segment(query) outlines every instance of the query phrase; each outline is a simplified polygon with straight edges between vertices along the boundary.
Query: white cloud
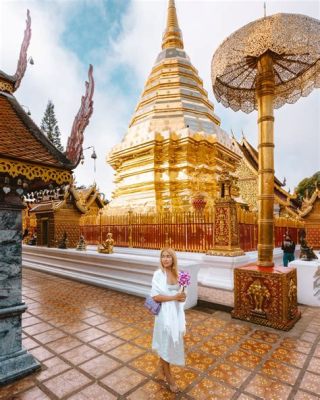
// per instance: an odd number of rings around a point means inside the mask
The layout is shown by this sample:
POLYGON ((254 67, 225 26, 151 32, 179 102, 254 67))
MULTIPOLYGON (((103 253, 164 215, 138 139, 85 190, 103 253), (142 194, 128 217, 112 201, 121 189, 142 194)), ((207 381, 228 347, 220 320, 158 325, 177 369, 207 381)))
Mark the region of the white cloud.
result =
MULTIPOLYGON (((83 65, 73 53, 62 46, 61 35, 67 22, 68 7, 74 6, 74 2, 2 1, 0 5, 2 37, 6 38, 1 46, 0 61, 0 68, 8 73, 14 73, 23 33, 26 9, 30 7, 33 30, 29 54, 33 56, 35 63, 34 67, 29 66, 24 79, 16 95, 19 101, 31 109, 34 120, 39 124, 49 97, 54 103, 64 144, 71 130, 72 122, 80 104, 80 98, 84 91, 84 81, 87 77, 87 65, 83 65)), ((110 196, 112 186, 112 169, 104 163, 107 152, 122 139, 134 109, 132 102, 118 85, 118 81, 109 79, 110 74, 123 65, 131 71, 142 92, 144 83, 161 48, 161 39, 166 20, 167 0, 132 1, 122 21, 122 32, 109 48, 96 50, 104 54, 104 62, 100 65, 94 65, 94 72, 96 87, 94 98, 94 114, 85 134, 85 146, 95 145, 98 156, 96 180, 101 189, 110 196)), ((239 139, 242 128, 250 141, 256 146, 257 138, 256 113, 246 115, 240 112, 236 113, 223 107, 213 98, 211 86, 210 71, 212 55, 223 39, 246 23, 263 16, 263 1, 180 1, 176 0, 178 16, 184 39, 185 48, 204 83, 205 88, 216 107, 216 113, 222 118, 222 126, 228 131, 232 128, 239 139)), ((276 145, 275 158, 276 172, 279 178, 286 176, 288 184, 292 189, 304 177, 320 169, 320 90, 316 90, 307 99, 300 99, 297 104, 285 106, 276 112, 275 141, 276 145)), ((319 1, 267 1, 267 13, 290 12, 306 14, 320 19, 319 1)), ((93 181, 93 168, 90 152, 86 152, 86 165, 77 167, 76 174, 78 182, 88 184, 93 181)))

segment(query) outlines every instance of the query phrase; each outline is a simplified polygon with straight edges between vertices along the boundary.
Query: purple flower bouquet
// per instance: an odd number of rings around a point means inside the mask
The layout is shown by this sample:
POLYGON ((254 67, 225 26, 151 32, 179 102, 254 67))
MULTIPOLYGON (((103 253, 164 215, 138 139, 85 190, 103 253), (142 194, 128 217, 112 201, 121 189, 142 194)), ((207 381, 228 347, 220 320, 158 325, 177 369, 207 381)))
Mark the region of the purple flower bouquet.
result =
POLYGON ((182 293, 184 290, 184 288, 190 285, 191 276, 190 275, 188 272, 180 271, 179 270, 178 283, 182 288, 182 293))

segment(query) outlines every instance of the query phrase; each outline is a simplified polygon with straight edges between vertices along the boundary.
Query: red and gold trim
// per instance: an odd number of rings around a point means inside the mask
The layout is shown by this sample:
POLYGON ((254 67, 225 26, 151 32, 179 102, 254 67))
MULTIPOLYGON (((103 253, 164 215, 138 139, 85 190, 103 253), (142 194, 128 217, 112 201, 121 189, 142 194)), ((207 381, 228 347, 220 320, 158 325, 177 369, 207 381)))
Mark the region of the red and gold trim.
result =
POLYGON ((40 179, 44 182, 49 182, 53 181, 60 185, 65 184, 71 182, 72 178, 72 171, 46 166, 38 165, 34 165, 30 163, 0 158, 0 173, 4 173, 9 175, 14 178, 20 176, 21 176, 31 181, 36 179, 40 179))

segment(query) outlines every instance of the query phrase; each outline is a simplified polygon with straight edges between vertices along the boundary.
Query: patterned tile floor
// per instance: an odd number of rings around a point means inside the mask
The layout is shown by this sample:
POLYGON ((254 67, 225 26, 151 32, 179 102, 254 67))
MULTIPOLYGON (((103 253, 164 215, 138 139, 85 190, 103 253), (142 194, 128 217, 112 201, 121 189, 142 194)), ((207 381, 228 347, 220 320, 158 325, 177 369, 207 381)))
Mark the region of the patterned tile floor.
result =
POLYGON ((187 311, 186 368, 173 367, 173 371, 177 381, 183 392, 177 395, 170 393, 167 386, 155 377, 157 358, 150 349, 153 319, 144 308, 141 298, 83 284, 24 269, 23 286, 24 298, 29 307, 23 318, 23 344, 42 363, 42 370, 17 382, 0 388, 0 399, 30 400, 59 399, 82 400, 111 400, 182 399, 217 400, 232 399, 247 400, 258 399, 283 400, 287 399, 304 400, 320 399, 320 308, 301 307, 303 317, 290 332, 282 332, 231 319, 228 313, 196 309, 187 311))

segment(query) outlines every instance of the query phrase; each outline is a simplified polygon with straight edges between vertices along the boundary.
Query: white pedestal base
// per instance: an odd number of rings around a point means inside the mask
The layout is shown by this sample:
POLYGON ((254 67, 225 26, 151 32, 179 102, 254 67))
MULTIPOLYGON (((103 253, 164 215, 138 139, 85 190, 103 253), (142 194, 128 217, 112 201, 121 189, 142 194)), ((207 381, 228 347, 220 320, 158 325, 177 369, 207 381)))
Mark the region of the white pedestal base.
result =
POLYGON ((311 306, 320 306, 320 259, 312 261, 303 261, 299 259, 289 263, 289 266, 297 269, 297 289, 298 303, 311 306))
MULTIPOLYGON (((23 245, 22 266, 80 281, 144 297, 150 293, 152 277, 155 270, 159 269, 160 257, 160 252, 147 250, 133 251, 130 249, 124 249, 120 252, 116 247, 114 254, 102 254, 91 248, 86 251, 79 251, 72 249, 67 250, 23 245)), ((199 264, 190 259, 179 259, 179 268, 190 273, 191 277, 191 283, 188 290, 187 300, 185 306, 186 309, 193 307, 197 304, 198 296, 198 292, 197 277, 199 269, 199 264)))

